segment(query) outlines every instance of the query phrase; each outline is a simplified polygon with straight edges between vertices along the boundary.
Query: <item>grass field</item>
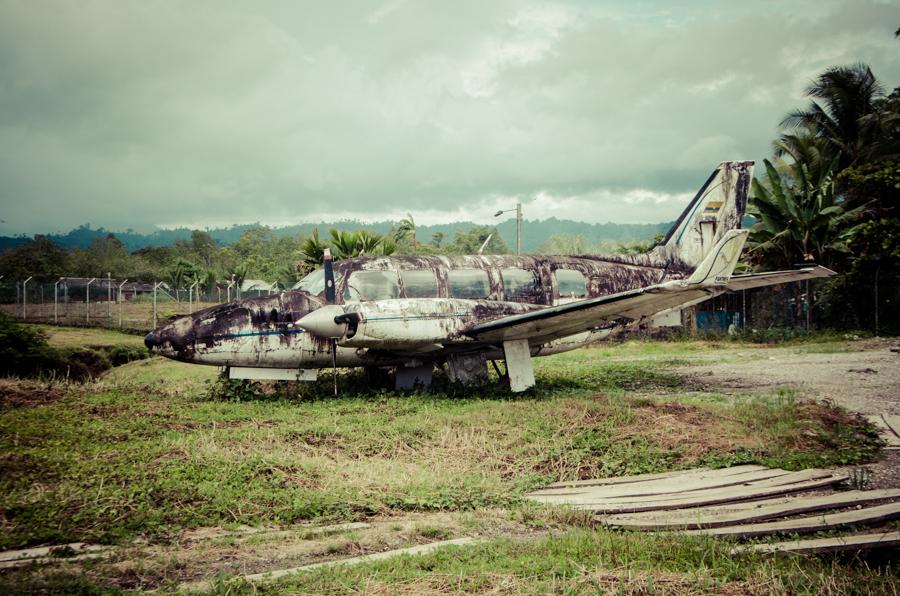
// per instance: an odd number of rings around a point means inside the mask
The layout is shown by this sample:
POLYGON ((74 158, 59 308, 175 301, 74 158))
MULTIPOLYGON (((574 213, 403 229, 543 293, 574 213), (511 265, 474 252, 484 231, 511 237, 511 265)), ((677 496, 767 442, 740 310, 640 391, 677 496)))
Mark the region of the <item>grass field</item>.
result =
MULTIPOLYGON (((836 592, 897 584, 898 566, 830 558, 733 558, 720 542, 593 530, 586 517, 532 506, 522 500, 525 492, 555 480, 661 471, 703 464, 717 466, 754 462, 793 469, 860 462, 876 457, 880 445, 864 422, 830 405, 803 401, 790 391, 746 391, 730 395, 702 392, 670 367, 700 359, 752 357, 762 348, 744 344, 629 342, 612 347, 585 349, 536 361, 537 389, 517 396, 500 389, 464 390, 450 385, 438 374, 432 393, 401 393, 369 389, 360 375, 341 376, 342 397, 332 398, 330 379, 290 389, 248 388, 224 391, 216 380, 217 370, 153 358, 119 366, 94 383, 58 385, 11 379, 0 381, 0 512, 2 549, 79 541, 129 545, 177 545, 187 529, 254 527, 290 528, 300 524, 375 520, 420 521, 370 541, 349 536, 320 545, 326 557, 465 534, 474 528, 492 540, 479 546, 439 553, 405 563, 396 561, 360 566, 349 572, 326 570, 269 586, 263 591, 342 592, 409 592, 460 590, 515 592, 617 591, 836 592)), ((209 559, 199 558, 196 570, 165 558, 140 563, 140 582, 120 564, 9 572, 0 577, 0 589, 175 587, 180 579, 196 578, 209 559)), ((52 345, 135 345, 142 338, 99 330, 47 328, 52 345)), ((252 589, 239 583, 225 583, 221 589, 252 589)))

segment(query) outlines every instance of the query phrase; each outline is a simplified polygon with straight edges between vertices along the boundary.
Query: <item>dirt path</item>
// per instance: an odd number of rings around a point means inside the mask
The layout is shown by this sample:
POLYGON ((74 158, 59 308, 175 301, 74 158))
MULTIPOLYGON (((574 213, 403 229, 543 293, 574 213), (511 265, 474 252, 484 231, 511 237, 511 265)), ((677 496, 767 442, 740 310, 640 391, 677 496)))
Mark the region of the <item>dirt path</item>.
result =
MULTIPOLYGON (((787 387, 797 390, 800 397, 832 401, 848 410, 869 417, 900 414, 900 353, 890 350, 900 344, 897 340, 875 339, 844 344, 794 348, 756 348, 746 351, 730 352, 725 362, 710 362, 706 357, 679 369, 698 385, 710 390, 782 388, 787 387)), ((892 448, 884 451, 880 460, 862 467, 868 475, 868 488, 900 488, 900 450, 892 448)))
POLYGON ((891 352, 890 348, 899 344, 896 340, 871 340, 822 348, 849 351, 808 352, 795 348, 763 348, 744 360, 731 358, 726 362, 703 362, 681 368, 703 386, 711 388, 767 388, 788 387, 795 388, 802 397, 831 400, 851 411, 866 414, 900 414, 900 353, 891 352))

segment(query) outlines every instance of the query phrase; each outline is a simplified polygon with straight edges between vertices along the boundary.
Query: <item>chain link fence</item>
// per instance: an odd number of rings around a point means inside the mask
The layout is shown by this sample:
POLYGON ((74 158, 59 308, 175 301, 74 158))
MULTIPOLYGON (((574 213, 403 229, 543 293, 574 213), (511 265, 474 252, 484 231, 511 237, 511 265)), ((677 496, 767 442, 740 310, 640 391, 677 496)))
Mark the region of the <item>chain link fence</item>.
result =
POLYGON ((140 331, 151 331, 161 321, 173 315, 186 314, 211 306, 233 300, 268 293, 260 290, 242 293, 232 284, 202 288, 197 284, 183 288, 173 288, 162 282, 133 282, 108 278, 70 278, 60 278, 55 282, 37 282, 32 279, 20 280, 0 280, 0 312, 16 318, 33 322, 52 323, 77 326, 91 326, 140 331))

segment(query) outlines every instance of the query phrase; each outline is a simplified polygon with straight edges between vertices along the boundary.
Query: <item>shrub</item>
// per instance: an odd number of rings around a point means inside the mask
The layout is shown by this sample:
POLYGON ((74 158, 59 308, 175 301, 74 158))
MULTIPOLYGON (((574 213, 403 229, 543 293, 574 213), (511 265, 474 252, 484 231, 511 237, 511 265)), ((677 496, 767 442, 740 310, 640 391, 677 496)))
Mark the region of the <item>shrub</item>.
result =
POLYGON ((58 351, 49 346, 46 335, 35 329, 18 323, 9 316, 0 314, 0 374, 7 376, 12 375, 25 377, 36 376, 44 372, 55 370, 61 362, 61 357, 58 351))

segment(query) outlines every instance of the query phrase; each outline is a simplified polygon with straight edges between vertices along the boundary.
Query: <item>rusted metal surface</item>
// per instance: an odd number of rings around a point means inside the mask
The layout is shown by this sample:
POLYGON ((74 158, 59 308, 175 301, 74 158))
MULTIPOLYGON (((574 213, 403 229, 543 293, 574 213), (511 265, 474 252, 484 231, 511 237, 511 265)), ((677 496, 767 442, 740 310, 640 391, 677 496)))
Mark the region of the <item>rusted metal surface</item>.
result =
MULTIPOLYGON (((473 344, 464 331, 474 323, 542 308, 555 302, 559 298, 552 273, 558 269, 577 270, 585 276, 588 296, 593 297, 646 286, 665 279, 682 278, 687 271, 654 261, 647 255, 609 255, 578 257, 516 256, 481 256, 361 257, 335 263, 335 269, 338 274, 337 301, 348 312, 362 312, 363 317, 353 336, 338 342, 337 361, 339 366, 392 365, 404 360, 404 356, 383 354, 388 350, 401 350, 429 343, 441 348, 448 343, 473 344), (407 271, 432 270, 438 282, 438 299, 404 299, 344 303, 347 279, 353 271, 407 271), (464 300, 449 298, 447 272, 455 269, 480 269, 486 271, 490 285, 490 299, 464 300), (500 270, 513 268, 533 272, 540 283, 540 291, 527 302, 503 302, 504 289, 500 270), (377 355, 368 355, 369 348, 376 348, 377 355)), ((301 318, 324 305, 324 291, 315 297, 302 290, 288 290, 280 293, 217 306, 170 319, 147 337, 147 344, 160 354, 183 361, 222 366, 301 367, 330 366, 330 341, 295 325, 301 318)), ((565 347, 571 349, 577 346, 570 341, 565 347)))

